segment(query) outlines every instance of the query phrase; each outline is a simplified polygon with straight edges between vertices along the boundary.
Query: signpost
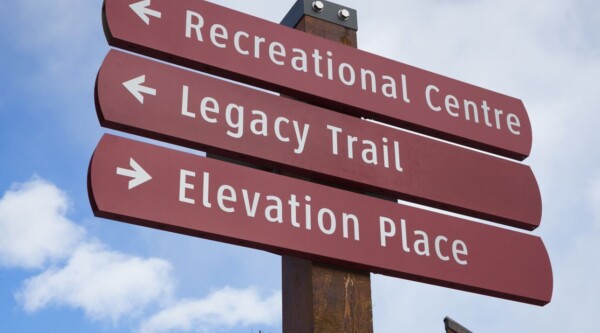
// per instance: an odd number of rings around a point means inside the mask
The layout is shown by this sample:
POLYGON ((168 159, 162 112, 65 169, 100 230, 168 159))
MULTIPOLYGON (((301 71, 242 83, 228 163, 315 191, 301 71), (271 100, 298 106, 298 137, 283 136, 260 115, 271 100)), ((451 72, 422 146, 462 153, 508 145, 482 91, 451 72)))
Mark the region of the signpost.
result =
POLYGON ((537 237, 494 227, 307 182, 113 136, 105 135, 96 149, 89 170, 90 198, 94 212, 98 216, 180 233, 334 264, 356 269, 423 282, 539 305, 549 303, 552 290, 552 277, 549 259, 542 241, 537 237))
POLYGON ((532 142, 531 125, 522 101, 356 49, 355 18, 349 10, 324 11, 324 6, 338 6, 325 1, 298 1, 284 21, 306 32, 300 32, 207 2, 196 0, 104 0, 103 19, 108 42, 112 46, 291 96, 282 97, 112 49, 106 59, 96 81, 96 109, 102 126, 195 149, 200 149, 242 163, 277 169, 306 180, 301 180, 108 135, 103 136, 89 165, 88 186, 91 205, 96 216, 282 254, 284 332, 372 332, 370 272, 538 305, 546 305, 552 297, 553 279, 549 258, 541 238, 420 208, 377 199, 361 193, 402 199, 531 231, 541 222, 541 198, 535 177, 528 166, 461 146, 456 143, 518 160, 528 157, 532 142), (320 20, 338 16, 344 23, 337 25, 320 20), (355 117, 372 118, 403 130, 355 117))
POLYGON ((192 0, 104 0, 104 23, 108 41, 110 45, 150 56, 181 65, 270 89, 341 112, 372 118, 413 130, 520 160, 529 156, 532 142, 531 126, 524 105, 520 100, 497 93, 301 32, 204 1, 192 0))
POLYGON ((297 101, 277 96, 117 51, 111 51, 101 68, 96 85, 97 108, 100 120, 103 126, 168 142, 248 161, 265 166, 284 169, 308 177, 363 191, 373 192, 474 216, 530 230, 538 227, 541 220, 541 200, 536 180, 530 168, 522 164, 483 154, 453 145, 326 110, 297 101))

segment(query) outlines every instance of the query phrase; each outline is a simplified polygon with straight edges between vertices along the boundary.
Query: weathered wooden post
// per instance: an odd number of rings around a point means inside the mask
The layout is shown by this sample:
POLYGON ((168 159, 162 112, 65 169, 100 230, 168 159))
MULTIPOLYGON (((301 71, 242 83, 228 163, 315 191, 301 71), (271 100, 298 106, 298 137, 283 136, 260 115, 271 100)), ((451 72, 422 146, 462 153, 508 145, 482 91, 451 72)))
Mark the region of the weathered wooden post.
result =
MULTIPOLYGON (((309 332, 328 333, 366 333, 373 332, 370 273, 338 268, 324 264, 283 255, 282 260, 283 318, 283 333, 305 333, 309 332)), ((357 47, 357 14, 355 10, 326 1, 298 0, 281 24, 353 47, 357 47)))

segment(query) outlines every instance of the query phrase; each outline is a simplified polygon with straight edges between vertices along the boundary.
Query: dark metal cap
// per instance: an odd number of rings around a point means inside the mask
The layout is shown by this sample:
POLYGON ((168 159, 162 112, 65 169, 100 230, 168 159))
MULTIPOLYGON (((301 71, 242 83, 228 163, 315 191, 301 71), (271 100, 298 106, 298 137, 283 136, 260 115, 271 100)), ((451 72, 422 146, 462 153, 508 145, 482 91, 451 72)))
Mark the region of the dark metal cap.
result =
POLYGON ((297 1, 282 21, 280 24, 294 28, 304 15, 306 15, 320 19, 325 21, 343 26, 354 30, 358 30, 358 26, 357 11, 353 9, 330 2, 322 0, 318 1, 312 0, 297 0, 297 1))
POLYGON ((473 333, 447 316, 444 320, 446 331, 448 333, 473 333))

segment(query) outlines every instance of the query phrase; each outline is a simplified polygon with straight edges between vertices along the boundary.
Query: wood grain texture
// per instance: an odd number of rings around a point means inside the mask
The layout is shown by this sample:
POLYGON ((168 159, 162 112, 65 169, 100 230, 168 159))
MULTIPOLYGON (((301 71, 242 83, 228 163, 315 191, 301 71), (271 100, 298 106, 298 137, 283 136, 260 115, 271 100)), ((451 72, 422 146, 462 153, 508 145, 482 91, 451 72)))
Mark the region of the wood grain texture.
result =
MULTIPOLYGON (((343 269, 324 264, 287 256, 282 256, 283 329, 283 333, 373 333, 371 287, 370 273, 343 269)), ((357 48, 357 35, 355 30, 305 15, 299 22, 296 29, 353 47, 357 48)))

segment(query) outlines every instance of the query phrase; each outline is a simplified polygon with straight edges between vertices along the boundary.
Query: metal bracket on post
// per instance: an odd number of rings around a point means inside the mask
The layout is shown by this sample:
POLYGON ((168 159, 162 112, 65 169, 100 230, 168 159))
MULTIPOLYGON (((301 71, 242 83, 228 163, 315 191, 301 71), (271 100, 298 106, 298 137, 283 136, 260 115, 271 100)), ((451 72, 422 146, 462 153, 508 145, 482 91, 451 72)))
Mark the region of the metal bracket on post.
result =
POLYGON ((455 321, 448 317, 445 317, 444 321, 446 330, 447 333, 472 333, 472 332, 455 321))
POLYGON ((296 27, 296 26, 303 16, 307 15, 313 17, 348 28, 358 31, 358 26, 357 11, 353 9, 327 1, 303 0, 298 0, 282 21, 281 24, 292 28, 296 27))

